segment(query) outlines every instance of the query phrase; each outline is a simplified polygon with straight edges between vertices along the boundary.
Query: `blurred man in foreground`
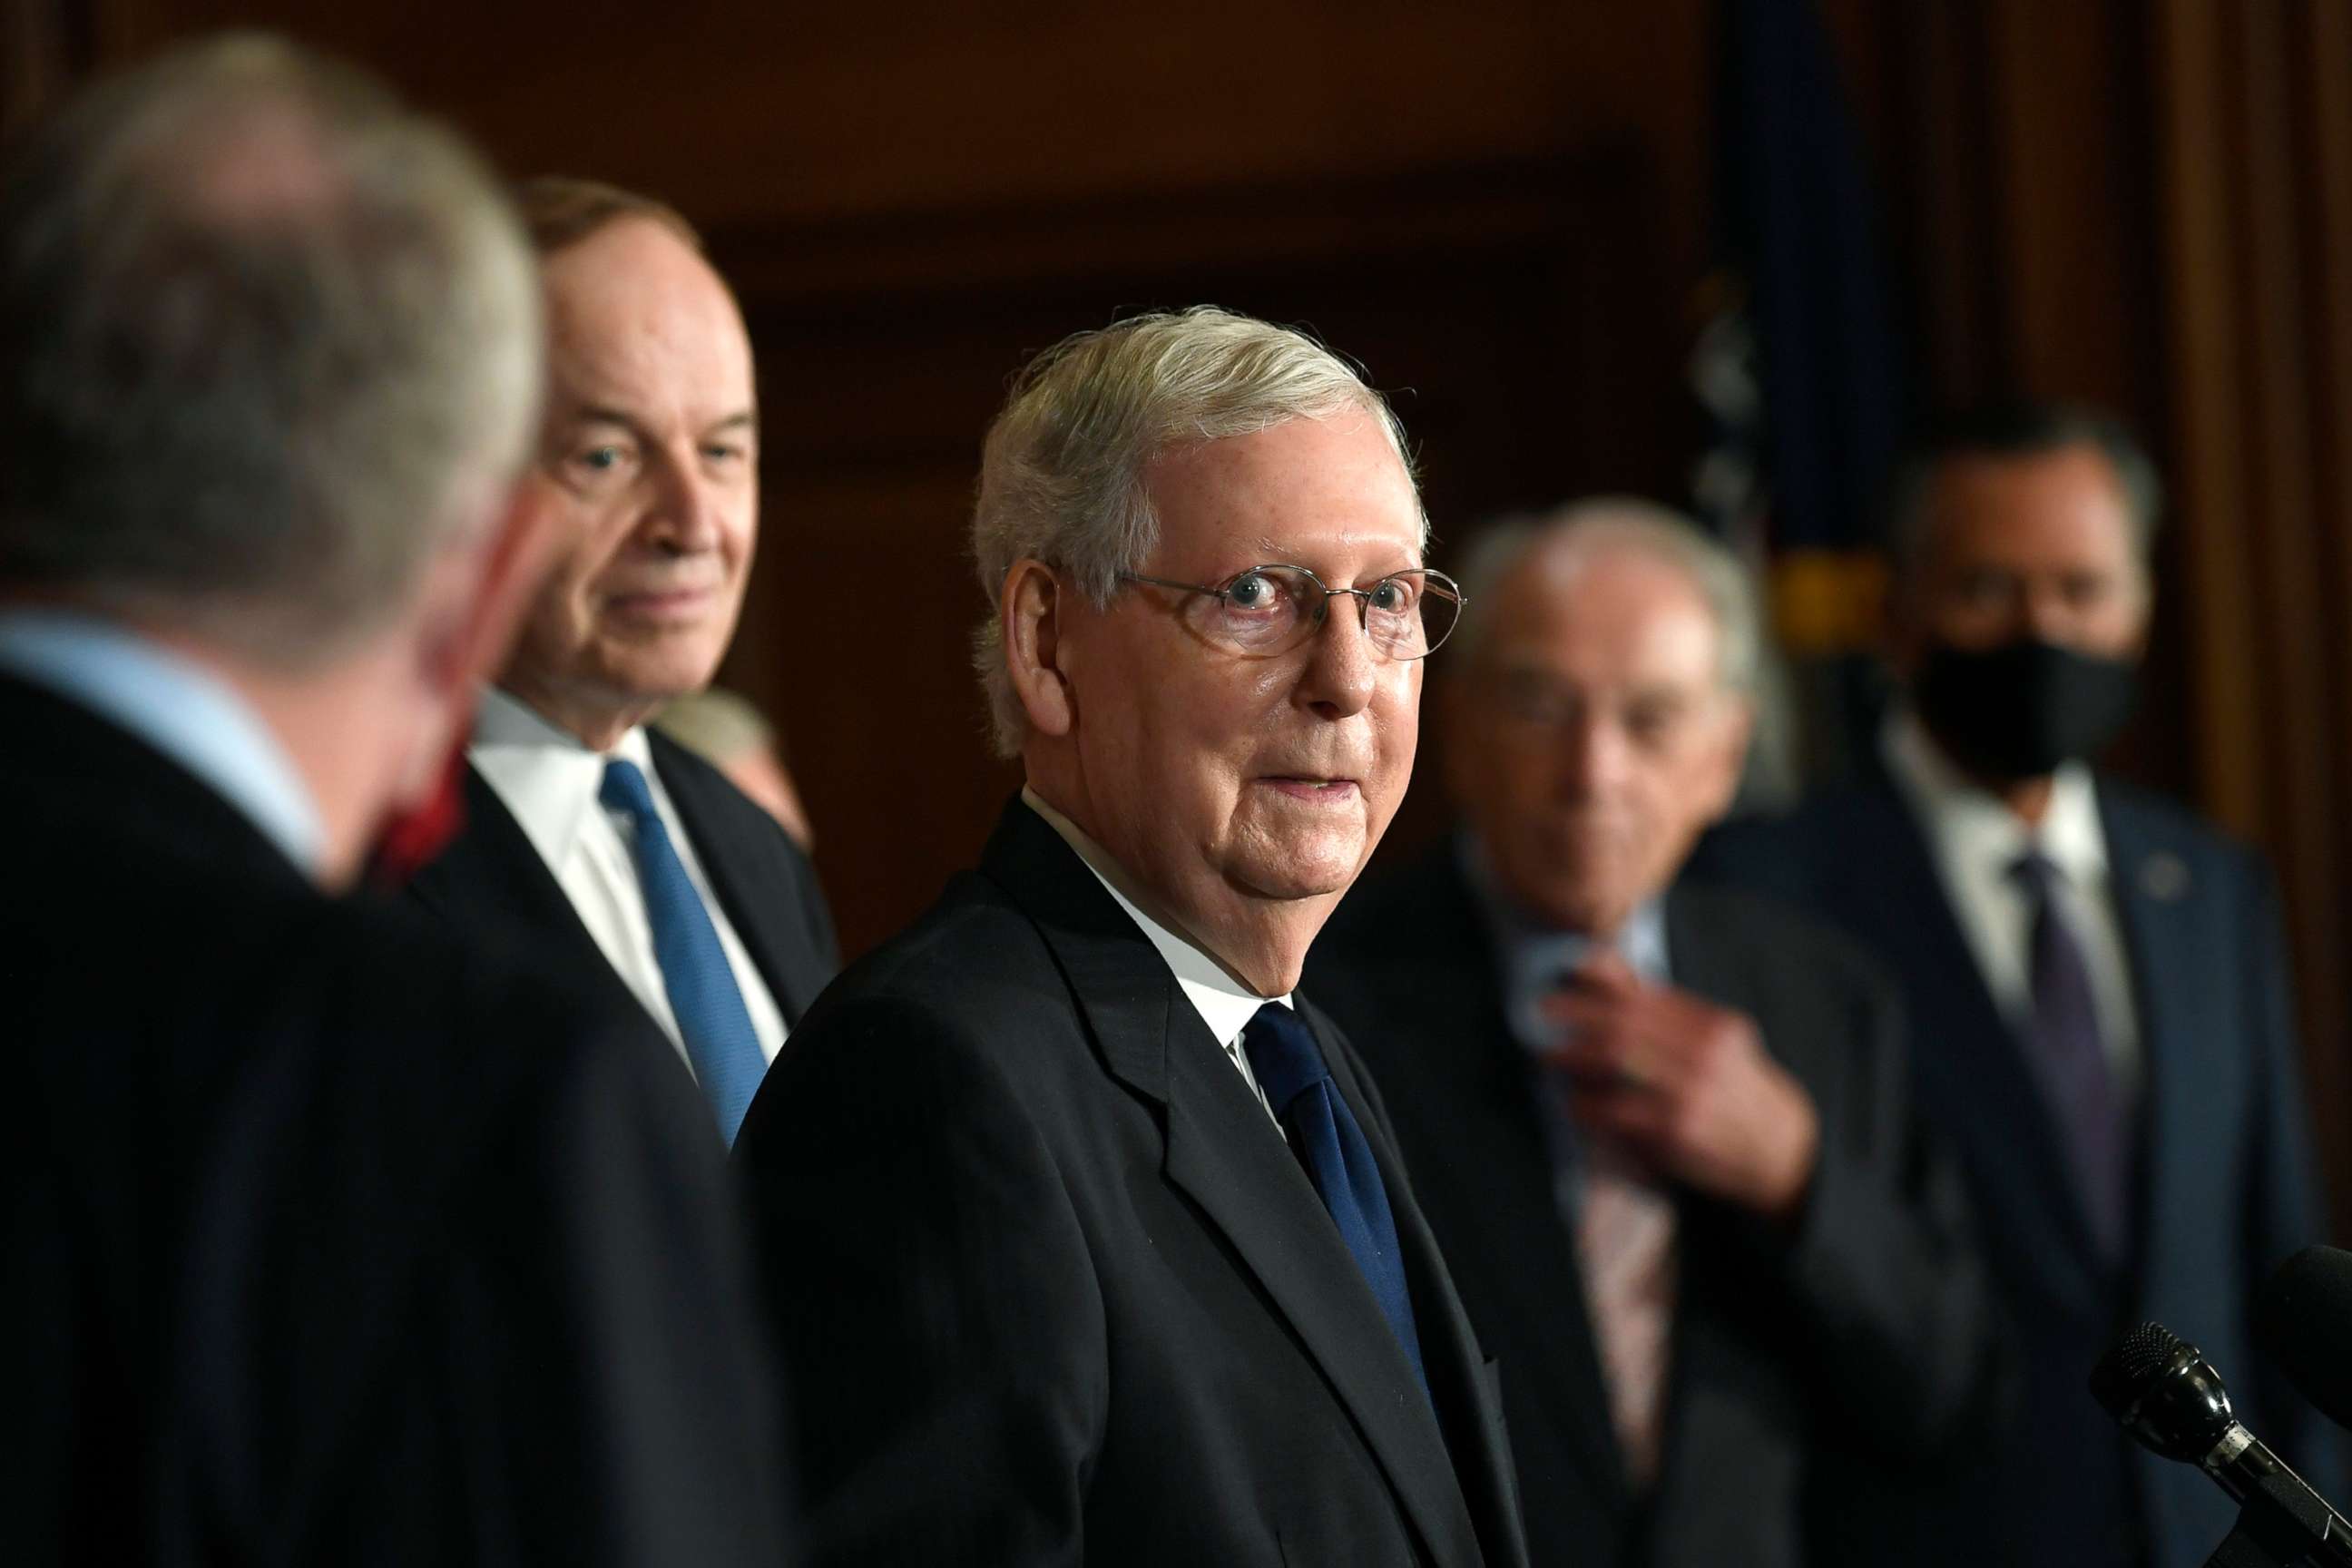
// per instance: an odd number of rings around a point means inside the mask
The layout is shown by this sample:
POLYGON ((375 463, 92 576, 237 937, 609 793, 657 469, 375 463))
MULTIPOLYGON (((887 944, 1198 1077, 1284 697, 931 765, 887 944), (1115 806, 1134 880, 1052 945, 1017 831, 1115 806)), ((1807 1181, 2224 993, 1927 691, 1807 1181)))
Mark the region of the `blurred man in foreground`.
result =
POLYGON ((199 46, 93 89, 24 147, 0 188, 0 812, 16 827, 0 918, 15 1114, 5 1152, 6 1335, 0 1405, 16 1440, 0 1489, 0 1555, 14 1563, 772 1563, 780 1550, 773 1398, 705 1116, 680 1081, 528 972, 454 946, 400 907, 341 892, 384 826, 433 792, 482 671, 499 657, 533 584, 536 521, 509 501, 533 426, 541 371, 536 282, 517 222, 467 151, 362 79, 267 39, 199 46))
POLYGON ((1920 1139, 1908 1097, 1897 1014, 1886 986, 1846 943, 1771 906, 1678 879, 1692 843, 1731 801, 1746 744, 1759 631, 1738 563, 1675 515, 1638 501, 1601 500, 1487 535, 1468 576, 1471 607, 1446 671, 1447 781, 1465 816, 1461 836, 1350 899, 1314 953, 1309 982, 1363 1046, 1473 1318, 1509 1373, 1506 1393, 1533 1560, 1542 1565, 1799 1565, 1811 1562, 1806 1489, 1837 1471, 1831 1456, 1862 1444, 1920 1453, 1947 1441, 1988 1391, 1989 1311, 1955 1172, 1920 1139))
POLYGON ((1980 1463, 1908 1507, 1919 1531, 1914 1561, 2195 1567, 2228 1531, 2234 1511, 2206 1478, 2137 1448, 2083 1391, 2086 1373, 2122 1331, 2150 1318, 2200 1346, 2228 1378, 2247 1422, 2305 1475, 2336 1474, 2323 1426, 2255 1353, 2248 1331, 2251 1299, 2278 1260, 2325 1235, 2315 1196, 2282 939, 2267 868, 2191 816, 2093 772, 2089 764, 2126 718, 2149 624, 2158 487, 2149 461, 2111 420, 2063 408, 2002 408, 1958 421, 1914 458, 1895 521, 1895 661, 1905 696, 1883 732, 1875 777, 1807 805, 1788 821, 1727 832, 1713 857, 1731 875, 1815 910, 1875 951, 1900 980, 1913 1020, 1922 1100, 1962 1156, 2027 1380, 2014 1426, 1980 1446, 1980 1463))
POLYGON ((1425 525, 1392 415, 1341 361, 1298 334, 1206 308, 1079 334, 1031 365, 987 437, 973 542, 993 613, 977 649, 1000 745, 1027 773, 982 858, 922 921, 845 975, 809 1018, 759 1099, 740 1145, 814 1469, 810 1489, 817 1560, 842 1563, 1341 1565, 1514 1563, 1524 1560, 1494 1379, 1407 1184, 1386 1114, 1345 1039, 1294 990, 1307 947, 1387 826, 1411 773, 1423 658, 1451 626, 1457 596, 1422 563, 1425 525))
POLYGON ((549 320, 551 389, 528 492, 551 515, 556 560, 496 687, 485 692, 468 751, 466 833, 414 882, 415 895, 459 931, 487 940, 527 937, 562 963, 585 998, 649 1022, 696 1079, 730 1142, 772 1057, 837 963, 830 917, 809 860, 775 821, 702 759, 645 726, 664 703, 708 685, 735 630, 758 531, 758 419, 751 349, 736 303, 682 217, 651 199, 592 182, 548 178, 522 188, 522 212, 539 252, 549 320))

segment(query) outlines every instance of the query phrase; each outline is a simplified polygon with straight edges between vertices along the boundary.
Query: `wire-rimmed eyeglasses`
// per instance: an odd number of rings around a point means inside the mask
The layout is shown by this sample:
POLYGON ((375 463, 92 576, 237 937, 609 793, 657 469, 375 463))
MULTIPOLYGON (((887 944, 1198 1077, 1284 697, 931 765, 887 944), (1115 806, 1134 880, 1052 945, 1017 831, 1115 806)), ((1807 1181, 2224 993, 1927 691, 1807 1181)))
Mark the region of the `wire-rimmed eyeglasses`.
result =
POLYGON ((1421 567, 1389 574, 1367 587, 1328 587, 1311 569, 1295 564, 1271 563, 1248 568, 1216 584, 1193 584, 1129 573, 1119 574, 1122 581, 1179 590, 1204 600, 1194 619, 1196 629, 1215 645, 1249 656, 1268 657, 1291 651, 1314 637, 1324 625, 1330 597, 1345 595, 1357 600, 1363 633, 1376 650, 1399 662, 1423 658, 1443 643, 1457 623, 1465 600, 1458 584, 1443 573, 1421 567))

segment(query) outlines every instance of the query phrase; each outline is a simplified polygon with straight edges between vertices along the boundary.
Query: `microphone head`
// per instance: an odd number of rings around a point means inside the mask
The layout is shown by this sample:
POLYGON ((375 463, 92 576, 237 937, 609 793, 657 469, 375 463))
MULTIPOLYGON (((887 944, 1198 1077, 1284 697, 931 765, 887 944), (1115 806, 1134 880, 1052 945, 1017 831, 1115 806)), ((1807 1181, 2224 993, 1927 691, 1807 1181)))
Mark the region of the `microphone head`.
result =
POLYGON ((2256 1336, 2263 1350, 2284 1370, 2297 1391, 2340 1426, 2352 1427, 2352 1252, 2315 1245, 2296 1253, 2277 1269, 2256 1300, 2256 1336))
POLYGON ((2092 1373, 2088 1384, 2094 1396, 2141 1445, 2168 1458, 2200 1464, 2236 1422, 2228 1394, 2221 1377, 2197 1349, 2160 1325, 2148 1321, 2130 1331, 2115 1342, 2092 1373))

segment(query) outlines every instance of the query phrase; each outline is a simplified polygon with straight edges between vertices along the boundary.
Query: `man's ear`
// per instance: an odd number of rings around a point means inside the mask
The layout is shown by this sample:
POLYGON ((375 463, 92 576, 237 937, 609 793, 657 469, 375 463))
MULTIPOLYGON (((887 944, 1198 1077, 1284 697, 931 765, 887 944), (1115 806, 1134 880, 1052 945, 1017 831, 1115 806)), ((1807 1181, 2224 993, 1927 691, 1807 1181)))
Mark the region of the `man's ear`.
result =
POLYGON ((1076 722, 1076 700, 1066 674, 1067 646, 1063 615, 1068 602, 1053 570, 1033 558, 1017 561, 1005 576, 1000 597, 1003 655, 1009 678, 1034 731, 1055 737, 1067 736, 1076 722))

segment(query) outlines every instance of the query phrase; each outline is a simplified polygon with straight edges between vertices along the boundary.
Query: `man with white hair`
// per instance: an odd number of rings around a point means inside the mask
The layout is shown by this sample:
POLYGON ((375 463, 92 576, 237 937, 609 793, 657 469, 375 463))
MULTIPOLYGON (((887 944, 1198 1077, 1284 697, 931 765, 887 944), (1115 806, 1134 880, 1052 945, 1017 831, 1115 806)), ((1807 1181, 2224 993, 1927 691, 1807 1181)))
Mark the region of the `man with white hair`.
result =
POLYGON ((469 151, 361 77, 268 38, 194 46, 90 89, 26 143, 0 183, 0 812, 13 828, 0 920, 11 1115, 0 1174, 1 1415, 16 1436, 0 1482, 0 1557, 14 1563, 773 1563, 781 1551, 774 1401, 708 1119, 681 1077, 535 972, 453 943, 395 904, 350 891, 378 838, 433 795, 470 704, 535 586, 541 518, 511 500, 534 424, 542 364, 536 282, 520 224, 469 151))
POLYGON ((1425 523, 1391 412, 1343 362, 1299 334, 1205 307, 1076 335, 1031 364, 986 438, 973 542, 992 614, 977 649, 999 742, 1027 775, 981 861, 927 917, 843 976, 805 1020, 752 1108, 736 1153, 751 1194, 805 1451, 812 1542, 818 1563, 1381 1565, 1514 1563, 1524 1561, 1494 1379, 1411 1192, 1385 1111, 1346 1040, 1294 991, 1308 945, 1384 832, 1410 776, 1423 658, 1451 630, 1459 594, 1423 563, 1425 523))
POLYGON ((1956 1174, 1920 1138, 1906 1090, 1901 1039, 1890 990, 1846 944, 1767 905, 1676 881, 1696 837, 1732 800, 1747 740, 1759 632, 1738 563, 1675 514, 1643 502, 1606 499, 1491 531, 1468 572, 1470 608, 1447 673, 1445 778, 1465 818, 1461 835, 1353 898, 1315 953, 1308 982, 1363 1047, 1473 1316, 1512 1375, 1505 1390, 1534 1563, 1593 1568, 1791 1567, 1822 1560, 1806 1488, 1834 1475, 1838 1445, 1921 1453, 1957 1433, 1985 1394, 1990 1326, 1956 1174))

